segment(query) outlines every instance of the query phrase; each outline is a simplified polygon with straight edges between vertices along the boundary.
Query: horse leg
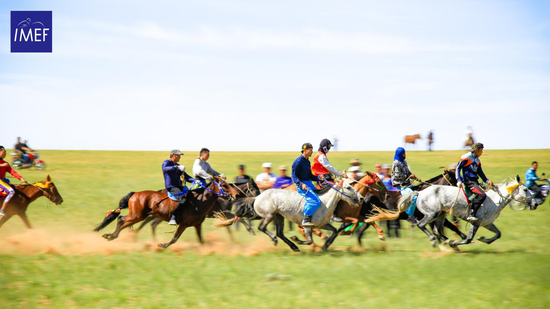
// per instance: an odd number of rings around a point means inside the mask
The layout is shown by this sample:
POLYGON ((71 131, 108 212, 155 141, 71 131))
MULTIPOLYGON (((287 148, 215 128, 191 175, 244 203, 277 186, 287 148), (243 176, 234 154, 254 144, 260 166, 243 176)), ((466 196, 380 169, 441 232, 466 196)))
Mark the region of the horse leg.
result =
POLYGON ((248 223, 244 220, 241 218, 237 219, 237 221, 243 224, 249 233, 249 234, 254 235, 255 235, 255 233, 252 227, 252 223, 251 223, 250 219, 248 219, 248 223))
POLYGON ((148 216, 140 225, 135 231, 135 235, 134 236, 137 240, 137 236, 141 229, 147 224, 155 219, 156 218, 152 216, 148 216))
POLYGON ((156 229, 159 224, 163 222, 161 219, 157 218, 155 218, 155 219, 151 225, 151 229, 154 242, 155 240, 156 242, 156 229))
POLYGON ((345 223, 342 224, 338 230, 336 229, 331 225, 327 223, 326 225, 322 227, 323 229, 327 230, 332 231, 332 234, 331 235, 325 243, 322 249, 326 251, 328 248, 334 241, 339 234, 341 232, 347 227, 345 223))
POLYGON ((9 220, 13 215, 9 214, 7 214, 1 218, 0 221, 0 229, 5 223, 5 222, 9 220))
POLYGON ((384 241, 385 240, 385 236, 382 228, 379 226, 374 222, 367 223, 373 226, 377 232, 378 233, 378 237, 379 239, 384 241))
POLYGON ((432 245, 434 248, 437 244, 437 240, 435 236, 426 228, 426 225, 434 220, 439 216, 439 212, 433 212, 435 213, 428 214, 423 217, 417 225, 429 238, 432 245))
POLYGON ((134 224, 143 220, 147 217, 147 215, 135 218, 136 217, 128 219, 127 219, 129 215, 126 216, 118 218, 117 226, 115 230, 112 234, 104 234, 103 237, 110 241, 116 239, 121 231, 122 230, 127 227, 131 226, 134 224))
POLYGON ((201 230, 202 232, 202 223, 195 226, 195 227, 198 239, 201 244, 204 244, 204 239, 203 241, 201 230))
POLYGON ((468 235, 466 239, 461 241, 456 241, 450 242, 451 247, 455 247, 459 245, 462 245, 471 243, 480 226, 475 224, 471 224, 471 226, 468 235))
POLYGON ((274 225, 275 223, 277 237, 278 237, 284 241, 294 252, 300 252, 299 248, 291 241, 284 235, 284 219, 281 215, 277 215, 274 221, 274 225))
POLYGON ((371 225, 367 224, 363 224, 362 227, 361 225, 357 231, 358 243, 358 245, 362 247, 362 240, 364 233, 369 227, 371 225))
POLYGON ((272 220, 273 222, 273 216, 266 216, 261 222, 258 227, 258 231, 259 230, 269 236, 272 240, 275 246, 276 245, 277 245, 278 240, 277 239, 276 235, 275 235, 268 230, 267 231, 267 226, 272 220))
POLYGON ((32 227, 25 212, 22 213, 18 215, 20 216, 20 217, 28 229, 32 229, 32 227))
POLYGON ((484 237, 483 236, 478 238, 478 240, 483 242, 487 244, 490 244, 501 237, 501 233, 499 229, 492 223, 484 227, 487 229, 495 233, 495 236, 489 239, 487 239, 484 237))
POLYGON ((446 219, 445 218, 444 225, 447 229, 448 228, 455 233, 463 240, 467 238, 467 235, 466 235, 460 231, 459 227, 448 220, 446 219))
POLYGON ((312 229, 312 233, 321 238, 321 239, 325 239, 329 237, 327 236, 320 231, 321 230, 316 229, 312 229))
POLYGON ((180 224, 177 229, 171 241, 167 243, 159 243, 158 246, 162 248, 166 248, 168 247, 177 241, 181 235, 187 227, 186 225, 180 224))
POLYGON ((235 240, 230 226, 226 227, 227 229, 228 235, 229 233, 229 237, 231 241, 231 242, 235 242, 235 240))

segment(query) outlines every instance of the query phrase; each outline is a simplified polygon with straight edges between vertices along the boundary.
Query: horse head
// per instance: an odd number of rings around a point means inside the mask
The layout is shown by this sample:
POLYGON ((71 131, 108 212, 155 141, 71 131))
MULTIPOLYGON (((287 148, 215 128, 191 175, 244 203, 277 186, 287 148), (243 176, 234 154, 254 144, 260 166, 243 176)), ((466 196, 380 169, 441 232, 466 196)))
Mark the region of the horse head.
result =
POLYGON ((529 205, 530 202, 532 198, 532 194, 531 193, 525 185, 521 181, 520 175, 516 175, 515 182, 515 184, 506 184, 506 189, 511 196, 513 200, 522 203, 529 205))
POLYGON ((48 175, 45 181, 40 181, 33 184, 33 186, 37 187, 41 192, 42 190, 43 195, 52 202, 57 205, 60 205, 63 201, 63 199, 57 189, 55 185, 51 179, 50 175, 48 175))
POLYGON ((218 177, 214 177, 212 183, 214 183, 215 184, 213 192, 217 194, 219 196, 226 196, 230 198, 230 200, 234 200, 239 193, 235 188, 228 183, 222 178, 218 177))
POLYGON ((342 179, 338 185, 341 189, 342 197, 342 199, 349 203, 351 205, 360 205, 364 202, 364 198, 352 185, 353 181, 355 180, 346 179, 342 179))
POLYGON ((371 193, 383 202, 386 198, 387 189, 383 182, 377 174, 369 171, 365 171, 365 176, 362 177, 354 187, 358 190, 362 196, 366 197, 367 193, 371 193))

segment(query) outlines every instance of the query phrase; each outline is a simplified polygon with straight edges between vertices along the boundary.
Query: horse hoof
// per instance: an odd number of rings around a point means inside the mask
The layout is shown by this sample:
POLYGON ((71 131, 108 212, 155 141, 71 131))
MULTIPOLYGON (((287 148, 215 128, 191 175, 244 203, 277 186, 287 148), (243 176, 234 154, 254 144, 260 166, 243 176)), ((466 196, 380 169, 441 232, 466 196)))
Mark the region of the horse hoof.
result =
POLYGON ((385 237, 383 236, 379 236, 379 238, 381 241, 385 241, 385 237))
POLYGON ((297 236, 292 236, 290 239, 296 242, 298 241, 298 240, 297 236))
POLYGON ((167 248, 169 245, 167 243, 162 243, 158 244, 158 247, 166 249, 164 248, 167 248))
POLYGON ((437 245, 437 241, 433 240, 432 242, 431 240, 431 244, 434 249, 437 245))
POLYGON ((102 237, 108 240, 113 240, 112 234, 106 234, 102 235, 102 237))
POLYGON ((297 248, 293 248, 291 249, 295 252, 299 252, 301 251, 297 248))

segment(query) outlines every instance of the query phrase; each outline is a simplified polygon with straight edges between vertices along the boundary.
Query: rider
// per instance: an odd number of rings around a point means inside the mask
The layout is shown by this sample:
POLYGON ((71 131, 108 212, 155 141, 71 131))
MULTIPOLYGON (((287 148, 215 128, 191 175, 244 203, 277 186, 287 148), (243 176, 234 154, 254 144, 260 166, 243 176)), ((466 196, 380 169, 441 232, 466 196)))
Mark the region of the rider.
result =
POLYGON ((183 153, 179 150, 175 149, 170 152, 170 159, 165 160, 162 164, 162 168, 167 192, 174 196, 177 200, 178 204, 172 213, 169 223, 171 225, 177 225, 176 220, 176 213, 181 206, 186 202, 186 195, 189 189, 185 186, 185 182, 193 182, 195 180, 185 172, 185 166, 178 164, 183 153), (181 178, 183 178, 183 183, 181 178))
MULTIPOLYGON (((347 178, 346 172, 342 171, 342 172, 334 168, 330 163, 327 157, 327 154, 333 145, 328 139, 323 139, 320 143, 317 155, 313 158, 313 164, 311 167, 311 171, 313 175, 319 177, 319 179, 334 183, 333 175, 338 177, 342 177, 347 178)), ((324 187, 328 185, 323 182, 322 186, 324 187)))
POLYGON ((24 167, 29 167, 32 163, 29 156, 26 152, 32 152, 35 150, 30 148, 29 148, 27 144, 26 143, 22 143, 20 137, 17 137, 17 142, 15 146, 15 150, 21 157, 23 159, 24 167))
POLYGON ((201 182, 203 186, 206 186, 206 181, 211 179, 215 176, 219 176, 226 180, 226 178, 224 175, 219 173, 213 169, 207 161, 209 159, 210 151, 206 148, 201 148, 199 156, 195 161, 193 167, 193 173, 194 177, 201 182))
POLYGON ((320 199, 314 191, 316 188, 311 181, 317 181, 317 177, 312 174, 311 169, 311 165, 309 159, 311 157, 313 150, 311 143, 304 143, 301 150, 302 154, 295 160, 292 166, 292 181, 296 184, 297 192, 305 198, 304 214, 305 216, 301 225, 304 227, 313 227, 312 219, 313 215, 322 203, 320 199))
POLYGON ((7 195, 4 200, 3 204, 0 210, 0 216, 4 216, 4 210, 8 203, 15 193, 15 189, 11 185, 9 181, 6 177, 6 172, 9 172, 13 176, 24 183, 27 181, 13 169, 11 167, 9 163, 3 160, 6 155, 6 150, 4 146, 0 146, 0 191, 7 193, 7 195))
MULTIPOLYGON (((406 150, 402 147, 398 147, 395 152, 393 164, 392 169, 391 182, 393 186, 399 189, 402 195, 414 192, 411 188, 411 179, 415 179, 418 181, 422 181, 414 175, 410 170, 409 166, 405 160, 406 156, 406 150)), ((408 217, 407 221, 413 224, 417 224, 418 220, 414 217, 414 213, 416 208, 416 204, 417 196, 415 196, 410 207, 406 211, 408 217)))
POLYGON ((528 169, 526 173, 526 187, 533 192, 534 196, 533 197, 531 208, 534 209, 540 204, 542 204, 542 198, 543 198, 541 190, 539 186, 536 182, 537 180, 541 181, 546 179, 541 179, 536 175, 536 171, 538 167, 538 162, 533 160, 531 168, 528 169))
POLYGON ((463 155, 458 163, 456 170, 457 185, 460 189, 463 183, 472 193, 476 194, 472 204, 472 211, 471 215, 467 217, 466 221, 477 221, 476 213, 481 206, 486 197, 486 195, 479 185, 478 178, 481 177, 484 182, 490 186, 494 183, 488 179, 483 172, 479 158, 483 154, 484 146, 482 143, 476 143, 472 145, 471 151, 463 155))
MULTIPOLYGON (((334 183, 333 175, 338 177, 342 177, 347 178, 347 174, 343 170, 342 172, 333 167, 330 163, 327 157, 327 154, 333 145, 329 140, 325 138, 320 143, 317 155, 315 157, 313 160, 313 164, 311 167, 311 171, 313 175, 318 177, 321 181, 321 187, 325 187, 329 186, 329 183, 334 183)), ((339 222, 343 220, 333 215, 332 221, 339 222)))

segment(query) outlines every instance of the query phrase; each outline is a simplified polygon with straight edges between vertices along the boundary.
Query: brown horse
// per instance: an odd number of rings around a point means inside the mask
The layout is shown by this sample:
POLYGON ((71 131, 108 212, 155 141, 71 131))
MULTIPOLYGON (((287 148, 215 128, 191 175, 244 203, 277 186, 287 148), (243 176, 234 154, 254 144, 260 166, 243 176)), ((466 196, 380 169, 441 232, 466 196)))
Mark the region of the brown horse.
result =
MULTIPOLYGON (((361 222, 365 221, 366 217, 372 209, 372 199, 377 199, 383 201, 385 198, 387 190, 380 178, 374 173, 366 171, 364 176, 357 181, 353 186, 365 199, 361 207, 355 207, 341 199, 335 210, 335 215, 343 220, 341 227, 326 241, 323 247, 326 250, 333 242, 338 235, 347 227, 352 224, 354 225, 351 230, 353 232, 361 222)), ((379 238, 384 239, 384 234, 382 229, 374 222, 369 222, 368 225, 372 225, 377 231, 379 235, 379 238)), ((299 243, 302 241, 294 236, 292 240, 299 243)), ((299 230, 303 236, 303 229, 300 225, 299 230)))
POLYGON ((420 134, 416 134, 414 135, 406 135, 404 138, 405 145, 410 144, 415 145, 415 143, 417 139, 421 139, 421 135, 420 134))
MULTIPOLYGON (((30 184, 22 184, 15 187, 15 193, 12 198, 6 206, 5 211, 5 215, 0 220, 0 227, 14 215, 18 215, 30 230, 32 227, 25 213, 30 203, 34 202, 38 197, 44 196, 56 205, 59 205, 64 202, 55 185, 51 180, 50 176, 48 175, 45 181, 41 181, 30 184)), ((0 205, 3 201, 0 198, 0 205)))
MULTIPOLYGON (((238 192, 236 199, 247 197, 254 197, 260 195, 260 190, 252 177, 248 182, 239 184, 231 183, 229 184, 238 192)), ((233 205, 233 200, 225 197, 217 199, 214 205, 207 214, 205 218, 214 218, 216 213, 223 212, 226 216, 230 216, 229 212, 230 212, 233 205)), ((156 239, 156 228, 163 220, 151 215, 146 218, 136 230, 136 235, 146 225, 151 222, 151 228, 153 239, 156 239)), ((255 235, 250 223, 245 221, 244 218, 240 218, 236 221, 243 224, 250 234, 255 235)), ((233 235, 229 226, 227 230, 232 240, 233 240, 233 235)), ((158 192, 166 194, 166 189, 156 191, 158 192)), ((121 211, 116 209, 112 211, 121 211)))
MULTIPOLYGON (((195 227, 198 239, 200 243, 204 243, 201 232, 202 224, 211 208, 213 207, 219 196, 229 196, 236 197, 237 191, 226 182, 216 178, 204 188, 190 191, 187 195, 187 201, 181 209, 175 214, 178 227, 171 241, 167 243, 159 244, 159 247, 166 248, 177 241, 186 228, 191 227, 195 227)), ((167 195, 156 191, 143 191, 139 192, 131 192, 121 200, 119 209, 125 208, 129 208, 129 214, 119 218, 117 224, 116 230, 110 234, 104 234, 103 237, 109 240, 116 239, 122 229, 144 220, 151 215, 164 221, 169 221, 173 212, 177 206, 177 202, 169 199, 167 195), (122 207, 124 203, 126 207, 122 207)), ((105 218, 104 222, 96 228, 97 231, 106 226, 118 216, 119 212, 113 216, 109 215, 105 218)))

